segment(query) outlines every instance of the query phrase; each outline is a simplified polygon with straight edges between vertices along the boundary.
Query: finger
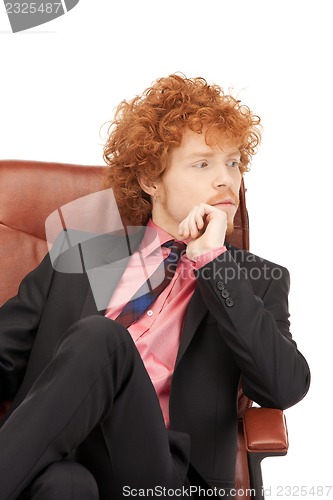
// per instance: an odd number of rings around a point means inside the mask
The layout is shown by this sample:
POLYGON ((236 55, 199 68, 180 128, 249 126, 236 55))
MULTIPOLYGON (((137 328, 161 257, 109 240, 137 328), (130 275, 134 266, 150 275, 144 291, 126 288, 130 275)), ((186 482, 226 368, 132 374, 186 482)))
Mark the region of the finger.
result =
POLYGON ((201 230, 204 226, 204 221, 203 216, 205 212, 204 207, 202 204, 196 206, 192 209, 187 217, 184 221, 184 226, 186 233, 194 239, 198 237, 201 233, 200 229, 201 230))
POLYGON ((200 222, 200 207, 196 207, 190 212, 188 220, 188 226, 190 233, 191 238, 197 238, 199 234, 199 232, 197 224, 197 220, 198 218, 200 222))
POLYGON ((186 217, 179 225, 178 232, 182 237, 187 238, 189 237, 189 230, 187 221, 188 217, 186 217))
POLYGON ((195 220, 196 226, 200 231, 204 226, 204 223, 205 207, 201 206, 200 206, 196 212, 195 211, 194 215, 195 220))
POLYGON ((190 226, 191 226, 190 220, 191 218, 193 208, 191 211, 185 219, 183 219, 179 225, 179 231, 178 231, 183 237, 187 238, 190 236, 191 232, 190 226))
POLYGON ((201 235, 203 229, 205 225, 205 215, 215 209, 207 204, 202 203, 193 207, 193 208, 188 215, 179 225, 178 233, 182 236, 186 238, 191 236, 191 238, 196 238, 201 235))
POLYGON ((227 215, 224 211, 214 212, 210 213, 207 217, 207 226, 205 231, 205 235, 209 238, 218 239, 224 242, 227 225, 227 215))

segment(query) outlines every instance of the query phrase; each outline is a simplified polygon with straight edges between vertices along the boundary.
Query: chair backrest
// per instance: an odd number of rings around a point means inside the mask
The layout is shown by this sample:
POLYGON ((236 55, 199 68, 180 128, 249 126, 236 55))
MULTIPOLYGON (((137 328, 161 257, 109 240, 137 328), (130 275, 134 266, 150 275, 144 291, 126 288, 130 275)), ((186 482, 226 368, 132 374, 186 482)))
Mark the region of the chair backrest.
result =
MULTIPOLYGON (((53 212, 70 201, 103 189, 103 166, 86 166, 58 163, 15 160, 0 160, 0 305, 4 303, 7 299, 16 294, 19 284, 25 275, 38 265, 47 252, 45 229, 45 220, 53 212)), ((240 193, 240 204, 234 222, 235 229, 232 235, 228 237, 229 242, 239 248, 248 249, 249 245, 249 234, 244 185, 242 181, 240 193)), ((236 470, 236 484, 244 488, 248 487, 249 483, 247 460, 241 429, 240 428, 236 470)), ((250 400, 243 395, 240 388, 238 397, 239 417, 241 418, 245 408, 251 405, 250 400)))
POLYGON ((10 297, 16 294, 18 286, 24 276, 38 265, 47 252, 47 248, 45 232, 45 221, 48 215, 61 206, 77 198, 102 189, 102 175, 103 167, 95 167, 54 163, 26 161, 9 161, 1 160, 0 165, 0 271, 1 275, 0 286, 0 305, 10 297))

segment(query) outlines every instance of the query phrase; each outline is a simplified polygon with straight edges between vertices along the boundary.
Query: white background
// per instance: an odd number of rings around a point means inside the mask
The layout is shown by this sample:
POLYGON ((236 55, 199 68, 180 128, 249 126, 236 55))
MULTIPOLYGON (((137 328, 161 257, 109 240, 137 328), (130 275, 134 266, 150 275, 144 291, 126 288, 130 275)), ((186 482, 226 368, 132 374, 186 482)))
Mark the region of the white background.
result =
POLYGON ((73 10, 56 20, 26 32, 12 34, 3 6, 0 11, 0 157, 92 164, 102 164, 102 145, 104 137, 99 130, 102 124, 111 119, 115 106, 124 98, 130 98, 148 86, 158 77, 180 70, 188 76, 200 76, 229 88, 261 116, 264 129, 264 140, 246 180, 252 252, 289 267, 292 280, 290 303, 293 335, 312 368, 312 384, 307 398, 286 412, 290 437, 290 450, 287 457, 267 459, 263 464, 264 484, 269 490, 267 498, 278 498, 279 485, 283 496, 289 496, 288 485, 296 497, 302 493, 296 489, 304 485, 306 498, 312 498, 310 487, 333 485, 332 461, 326 450, 332 448, 331 418, 332 310, 331 208, 332 154, 332 36, 330 1, 208 0, 203 1, 171 0, 164 2, 156 0, 82 0, 73 10))

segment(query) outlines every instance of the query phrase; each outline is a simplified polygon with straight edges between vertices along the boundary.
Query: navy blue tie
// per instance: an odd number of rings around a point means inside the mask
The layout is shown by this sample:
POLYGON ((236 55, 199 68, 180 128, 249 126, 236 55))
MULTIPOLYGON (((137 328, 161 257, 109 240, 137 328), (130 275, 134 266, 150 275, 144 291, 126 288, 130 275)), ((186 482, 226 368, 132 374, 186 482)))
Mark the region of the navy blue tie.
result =
POLYGON ((175 272, 179 260, 186 247, 186 244, 180 241, 170 240, 162 245, 163 247, 167 247, 171 250, 169 254, 160 265, 151 278, 146 281, 127 304, 115 320, 127 328, 142 315, 166 287, 170 282, 175 272), (164 271, 165 275, 163 281, 156 287, 153 290, 149 282, 154 282, 154 276, 161 272, 161 266, 164 266, 164 271), (149 292, 143 294, 143 290, 146 290, 148 284, 149 288, 149 292))

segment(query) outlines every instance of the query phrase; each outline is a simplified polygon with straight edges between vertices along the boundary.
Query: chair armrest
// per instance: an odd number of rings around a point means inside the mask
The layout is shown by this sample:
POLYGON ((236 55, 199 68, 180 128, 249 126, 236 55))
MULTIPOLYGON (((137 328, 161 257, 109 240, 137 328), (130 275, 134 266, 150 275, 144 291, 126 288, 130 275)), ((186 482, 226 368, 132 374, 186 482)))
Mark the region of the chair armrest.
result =
POLYGON ((282 410, 275 409, 251 407, 245 410, 243 417, 243 426, 245 446, 247 453, 250 480, 250 484, 253 491, 251 495, 251 500, 265 500, 261 468, 261 461, 267 457, 286 455, 288 448, 288 436, 285 417, 282 410))
POLYGON ((288 450, 288 435, 285 416, 282 410, 267 408, 261 408, 253 407, 245 410, 243 417, 243 423, 246 451, 252 453, 279 454, 286 454, 288 450))

